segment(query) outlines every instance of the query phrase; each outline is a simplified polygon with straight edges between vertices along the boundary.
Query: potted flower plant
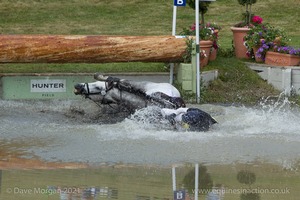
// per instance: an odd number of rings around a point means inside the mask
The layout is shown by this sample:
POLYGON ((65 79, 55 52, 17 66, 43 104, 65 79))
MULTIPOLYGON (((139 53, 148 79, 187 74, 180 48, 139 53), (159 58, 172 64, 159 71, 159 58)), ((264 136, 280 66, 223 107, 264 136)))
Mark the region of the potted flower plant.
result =
MULTIPOLYGON (((210 6, 211 1, 200 1, 199 4, 199 11, 201 15, 201 21, 199 25, 200 45, 201 53, 206 52, 204 53, 206 56, 202 58, 204 59, 200 59, 200 63, 201 67, 203 67, 208 64, 209 59, 212 45, 217 41, 217 33, 213 27, 208 26, 205 23, 204 17, 208 10, 209 4, 210 6)), ((196 26, 194 23, 194 25, 189 28, 191 29, 185 29, 183 30, 183 34, 188 35, 195 35, 196 26)), ((191 8, 195 10, 195 0, 187 0, 187 3, 191 8)))
POLYGON ((244 43, 243 39, 249 30, 249 27, 254 26, 256 23, 257 22, 261 23, 262 22, 262 18, 261 20, 257 18, 253 18, 252 9, 252 5, 256 3, 256 0, 238 0, 238 3, 243 6, 245 6, 246 10, 244 14, 243 12, 243 21, 231 27, 231 29, 233 33, 233 41, 235 50, 235 54, 237 58, 248 58, 247 53, 246 55, 247 50, 245 46, 244 47, 244 43))
MULTIPOLYGON (((208 64, 211 48, 213 45, 214 41, 216 41, 216 35, 213 29, 209 27, 205 26, 204 27, 201 23, 199 29, 199 31, 200 39, 201 37, 200 44, 200 48, 203 55, 204 56, 200 56, 200 66, 203 67, 207 65, 208 64)), ((196 26, 194 23, 189 29, 186 28, 185 27, 181 33, 181 35, 195 36, 195 32, 196 26)))
POLYGON ((217 52, 219 47, 218 42, 219 31, 221 30, 221 26, 217 25, 219 24, 213 23, 208 22, 207 24, 206 22, 206 27, 209 27, 213 32, 213 43, 211 49, 210 55, 209 57, 209 61, 211 61, 215 60, 217 56, 217 52))
POLYGON ((280 46, 274 45, 274 47, 269 51, 267 51, 265 61, 266 64, 277 66, 299 66, 300 64, 300 48, 296 48, 289 46, 280 46))
MULTIPOLYGON (((194 68, 196 59, 192 59, 192 52, 195 53, 197 46, 193 45, 195 37, 196 28, 196 24, 194 24, 188 28, 184 28, 180 35, 192 36, 188 38, 186 42, 187 44, 186 52, 183 54, 184 63, 180 63, 177 70, 177 79, 181 86, 184 90, 196 92, 195 76, 191 75, 196 73, 195 68, 194 68)), ((211 2, 199 2, 199 11, 201 15, 201 21, 199 25, 200 44, 200 67, 202 68, 208 64, 210 52, 213 43, 216 39, 217 34, 213 31, 211 27, 205 27, 204 14, 208 11, 208 7, 211 2)), ((195 0, 187 0, 187 4, 193 9, 195 9, 195 0)))
POLYGON ((250 28, 246 36, 244 37, 245 45, 247 49, 247 54, 248 56, 253 58, 254 57, 257 62, 264 62, 265 58, 266 52, 273 47, 275 43, 282 45, 286 45, 287 43, 287 38, 285 33, 282 29, 276 28, 268 24, 263 24, 261 23, 251 27, 250 28))

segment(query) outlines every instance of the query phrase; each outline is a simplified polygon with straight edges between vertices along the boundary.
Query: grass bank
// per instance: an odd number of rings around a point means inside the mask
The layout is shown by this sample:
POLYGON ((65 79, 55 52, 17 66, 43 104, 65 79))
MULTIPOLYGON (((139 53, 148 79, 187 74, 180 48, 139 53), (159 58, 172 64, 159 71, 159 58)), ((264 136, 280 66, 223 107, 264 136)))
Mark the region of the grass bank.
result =
POLYGON ((146 63, 137 62, 133 63, 116 63, 94 64, 77 63, 57 64, 42 63, 30 64, 0 64, 0 73, 77 73, 84 72, 82 73, 107 72, 163 72, 167 71, 167 66, 163 63, 146 63))
MULTIPOLYGON (((280 95, 280 91, 275 89, 265 81, 255 72, 246 66, 245 62, 234 57, 224 57, 218 56, 215 61, 210 61, 209 65, 204 68, 204 71, 213 70, 218 69, 218 79, 212 81, 208 87, 201 87, 200 95, 201 99, 201 103, 233 104, 238 105, 250 105, 252 106, 260 103, 264 98, 271 97, 275 97, 280 95)), ((178 87, 187 102, 195 103, 196 95, 182 90, 178 87)))
MULTIPOLYGON (((172 26, 173 0, 128 0, 124 1, 118 0, 69 0, 65 1, 55 0, 10 0, 6 1, 0 1, 0 34, 67 34, 112 35, 171 35, 172 26)), ((262 17, 265 21, 277 27, 283 28, 292 39, 291 44, 295 45, 300 47, 300 30, 299 1, 291 0, 279 1, 281 0, 261 0, 252 6, 253 13, 262 17)), ((215 22, 224 28, 220 32, 220 44, 225 48, 231 48, 232 35, 230 27, 240 21, 244 8, 237 3, 237 0, 224 0, 214 2, 210 5, 209 9, 205 16, 206 21, 215 22)), ((193 10, 187 6, 185 7, 178 7, 177 16, 177 34, 194 23, 195 19, 193 10)))
POLYGON ((263 97, 275 96, 279 95, 280 92, 274 89, 271 85, 267 84, 264 80, 260 78, 258 74, 252 70, 248 68, 244 62, 233 57, 229 58, 219 57, 214 61, 209 63, 211 64, 205 70, 218 69, 219 74, 219 78, 211 83, 209 87, 202 89, 202 103, 222 103, 226 104, 233 103, 240 104, 253 105, 261 101, 263 97))

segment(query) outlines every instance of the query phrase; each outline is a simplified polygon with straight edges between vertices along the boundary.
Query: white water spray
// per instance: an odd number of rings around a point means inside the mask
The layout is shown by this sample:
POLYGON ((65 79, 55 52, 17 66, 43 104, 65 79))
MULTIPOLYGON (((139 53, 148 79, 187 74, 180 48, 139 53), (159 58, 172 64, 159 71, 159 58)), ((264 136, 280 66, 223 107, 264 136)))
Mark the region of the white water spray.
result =
POLYGON ((198 107, 211 114, 218 122, 207 132, 176 132, 166 121, 157 116, 158 108, 147 108, 140 110, 121 122, 113 124, 103 124, 103 120, 94 119, 97 117, 101 118, 114 117, 114 115, 102 114, 99 109, 89 102, 75 101, 8 101, 0 100, 0 136, 7 141, 42 141, 45 146, 35 145, 21 147, 46 160, 52 160, 92 162, 157 163, 162 164, 184 162, 198 162, 219 163, 239 161, 249 161, 260 158, 275 162, 282 162, 289 163, 299 158, 300 146, 300 113, 298 107, 294 107, 287 99, 282 98, 273 102, 270 97, 255 107, 242 107, 211 105, 192 106, 198 107))

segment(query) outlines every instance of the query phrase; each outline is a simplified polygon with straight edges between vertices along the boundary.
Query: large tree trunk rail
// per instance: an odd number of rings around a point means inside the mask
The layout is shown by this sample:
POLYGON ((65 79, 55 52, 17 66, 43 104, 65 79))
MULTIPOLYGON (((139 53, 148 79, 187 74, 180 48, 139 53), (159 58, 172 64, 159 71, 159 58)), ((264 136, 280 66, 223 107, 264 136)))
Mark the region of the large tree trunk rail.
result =
POLYGON ((0 35, 0 63, 100 63, 123 62, 179 62, 183 60, 182 57, 186 48, 186 42, 184 38, 177 38, 173 36, 99 36, 93 35, 89 36, 77 35, 0 35))

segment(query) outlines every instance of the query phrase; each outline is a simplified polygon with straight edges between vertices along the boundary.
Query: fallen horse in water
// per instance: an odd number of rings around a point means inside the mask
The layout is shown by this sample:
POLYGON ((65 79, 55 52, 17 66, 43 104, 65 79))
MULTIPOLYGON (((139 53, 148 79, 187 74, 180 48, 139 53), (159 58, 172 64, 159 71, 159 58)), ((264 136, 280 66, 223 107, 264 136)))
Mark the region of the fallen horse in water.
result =
POLYGON ((90 99, 95 102, 102 104, 115 104, 127 108, 132 114, 135 110, 146 107, 150 105, 155 105, 164 108, 172 108, 176 109, 180 107, 185 107, 185 103, 181 97, 179 91, 172 85, 168 83, 158 83, 150 82, 146 81, 140 82, 131 81, 103 75, 97 73, 93 76, 98 81, 90 83, 79 83, 74 86, 75 88, 74 93, 77 95, 82 95, 86 98, 90 99))
POLYGON ((168 120, 176 129, 192 131, 207 131, 214 123, 218 123, 208 113, 196 108, 185 108, 185 104, 178 90, 172 85, 168 83, 155 83, 147 81, 138 82, 121 79, 115 77, 105 76, 97 73, 93 76, 98 81, 90 83, 79 83, 74 86, 74 93, 77 95, 81 95, 97 103, 106 105, 115 104, 126 108, 130 113, 134 113, 136 110, 150 106, 157 106, 161 108, 159 115, 168 120))

